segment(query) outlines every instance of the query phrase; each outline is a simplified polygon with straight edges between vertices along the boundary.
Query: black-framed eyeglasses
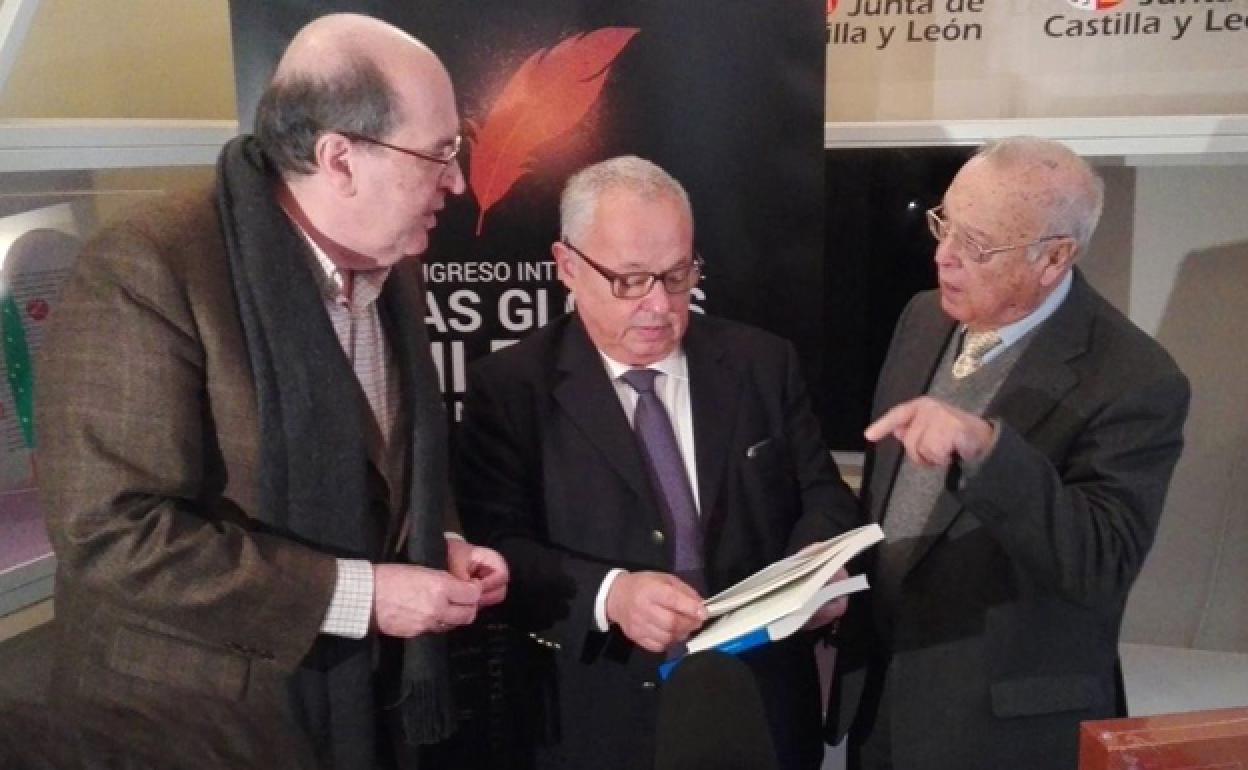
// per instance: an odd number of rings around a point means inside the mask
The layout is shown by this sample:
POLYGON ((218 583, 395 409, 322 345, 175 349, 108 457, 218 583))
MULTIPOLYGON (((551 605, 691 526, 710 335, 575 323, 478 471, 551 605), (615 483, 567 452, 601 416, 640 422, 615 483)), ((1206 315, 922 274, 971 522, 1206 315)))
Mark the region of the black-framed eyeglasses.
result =
POLYGON ((422 152, 385 142, 365 135, 352 132, 338 132, 344 137, 352 141, 356 141, 383 147, 397 152, 445 166, 449 165, 458 155, 462 146, 462 135, 457 134, 445 148, 437 154, 422 152))
POLYGON ((699 282, 704 262, 701 257, 695 253, 687 263, 683 263, 660 273, 638 271, 619 273, 600 265, 571 243, 568 239, 564 238, 561 242, 609 282, 613 296, 622 299, 636 299, 647 296, 657 281, 662 283, 665 291, 669 294, 678 294, 689 290, 699 282))
POLYGON ((943 217, 943 204, 926 211, 926 216, 930 232, 939 243, 950 239, 957 253, 966 256, 972 261, 979 264, 987 263, 995 254, 1018 249, 1028 248, 1037 244, 1057 240, 1073 238, 1068 234, 1046 235, 1025 243, 994 247, 984 247, 964 232, 962 228, 943 217))

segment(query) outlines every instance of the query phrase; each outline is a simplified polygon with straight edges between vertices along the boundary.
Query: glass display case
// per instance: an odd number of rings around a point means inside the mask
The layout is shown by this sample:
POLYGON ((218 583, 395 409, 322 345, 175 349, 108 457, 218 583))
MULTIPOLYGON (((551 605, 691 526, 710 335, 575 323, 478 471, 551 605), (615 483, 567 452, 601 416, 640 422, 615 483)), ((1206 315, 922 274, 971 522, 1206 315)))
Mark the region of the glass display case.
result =
POLYGON ((54 562, 35 488, 34 448, 39 444, 35 408, 38 399, 39 363, 45 328, 56 312, 58 297, 82 245, 95 231, 128 210, 144 205, 172 191, 206 183, 211 179, 211 167, 193 164, 181 166, 154 166, 145 168, 57 169, 0 173, 0 534, 0 617, 50 596, 54 562))

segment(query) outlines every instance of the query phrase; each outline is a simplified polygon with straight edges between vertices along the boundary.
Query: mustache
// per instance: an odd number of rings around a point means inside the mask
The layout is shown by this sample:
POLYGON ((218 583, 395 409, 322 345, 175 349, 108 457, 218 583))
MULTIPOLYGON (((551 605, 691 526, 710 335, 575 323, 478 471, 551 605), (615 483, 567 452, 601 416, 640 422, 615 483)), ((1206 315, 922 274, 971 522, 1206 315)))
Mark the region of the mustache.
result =
POLYGON ((646 312, 642 311, 632 316, 629 323, 630 327, 636 327, 673 325, 675 321, 675 313, 662 313, 646 312))

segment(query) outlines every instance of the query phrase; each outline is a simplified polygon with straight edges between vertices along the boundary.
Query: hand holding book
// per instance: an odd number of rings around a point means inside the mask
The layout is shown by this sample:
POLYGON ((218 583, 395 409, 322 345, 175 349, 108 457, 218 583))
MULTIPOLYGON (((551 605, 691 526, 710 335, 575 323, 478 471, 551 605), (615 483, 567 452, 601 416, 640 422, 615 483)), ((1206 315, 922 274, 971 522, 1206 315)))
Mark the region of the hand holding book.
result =
POLYGON ((705 623, 708 615, 701 598, 692 588, 673 575, 655 572, 623 572, 613 581, 606 602, 606 613, 608 621, 619 626, 622 633, 638 646, 651 652, 661 652, 674 644, 682 642, 705 623))
MULTIPOLYGON (((688 652, 693 653, 712 648, 735 654, 765 643, 785 638, 803 627, 828 603, 838 598, 867 588, 866 577, 861 575, 838 580, 849 560, 884 537, 879 525, 871 524, 847 532, 835 538, 813 544, 767 567, 706 601, 707 614, 714 620, 687 641, 688 652)), ((674 665, 674 661, 662 667, 661 672, 666 677, 674 665)))

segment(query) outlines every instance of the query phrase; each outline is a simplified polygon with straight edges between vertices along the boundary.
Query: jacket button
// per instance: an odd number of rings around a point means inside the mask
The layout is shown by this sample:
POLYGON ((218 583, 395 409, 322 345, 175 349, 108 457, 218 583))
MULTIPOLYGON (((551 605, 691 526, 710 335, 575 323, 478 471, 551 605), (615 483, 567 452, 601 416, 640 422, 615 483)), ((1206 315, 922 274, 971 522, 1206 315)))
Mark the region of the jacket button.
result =
POLYGON ((665 534, 660 530, 656 529, 651 532, 650 537, 652 542, 656 545, 662 545, 665 541, 665 534))

